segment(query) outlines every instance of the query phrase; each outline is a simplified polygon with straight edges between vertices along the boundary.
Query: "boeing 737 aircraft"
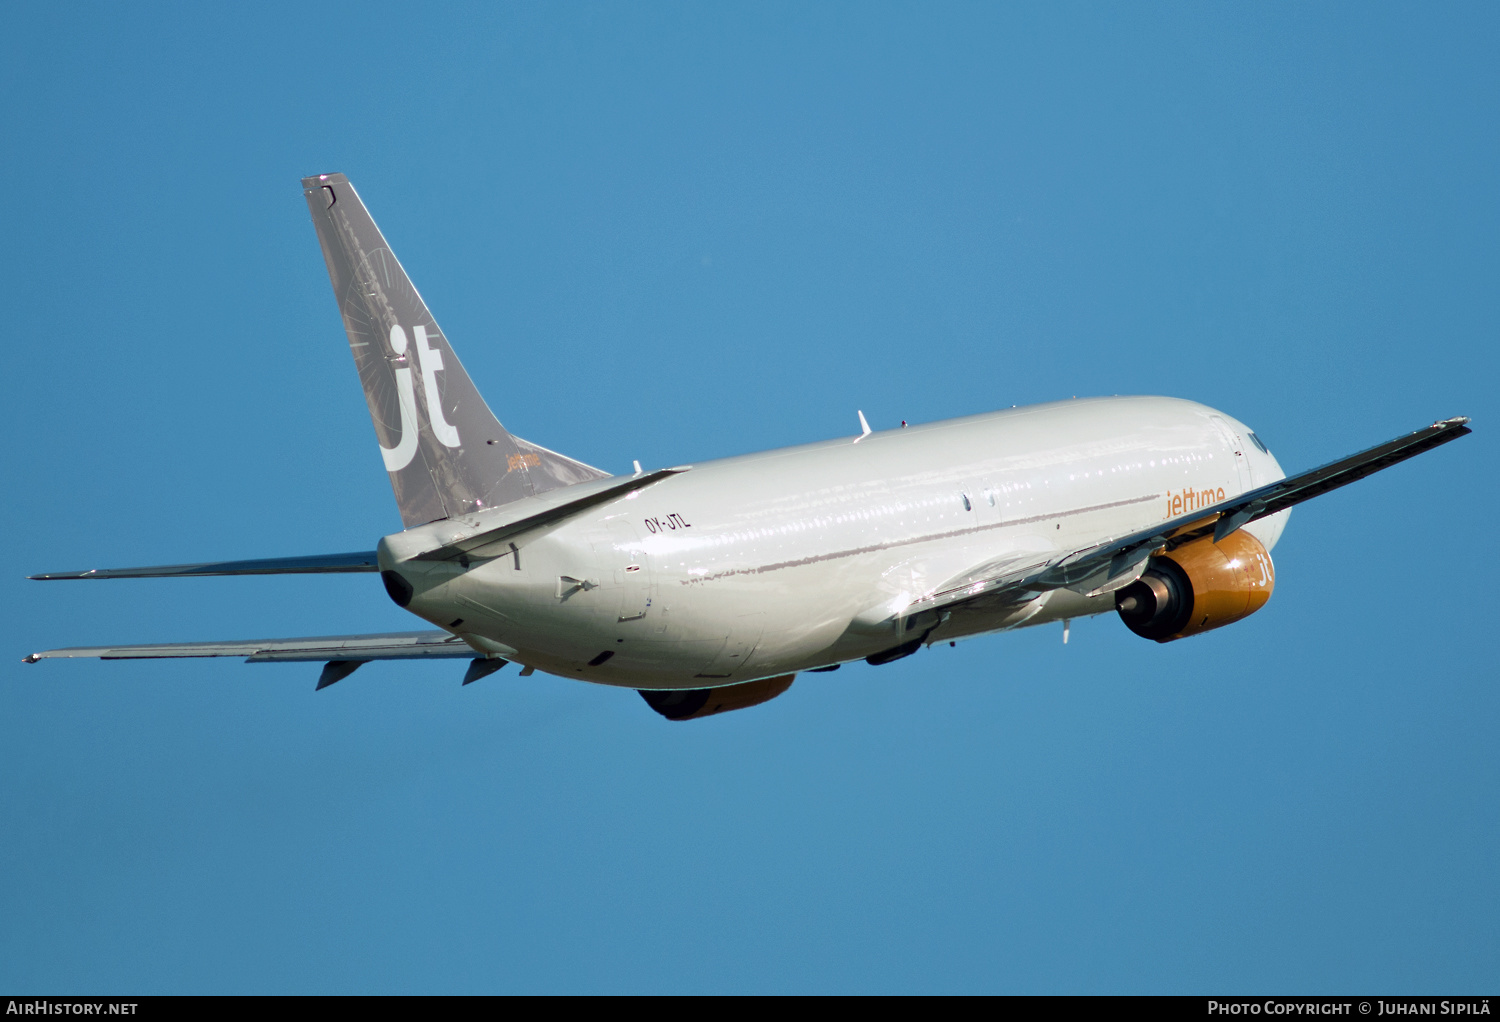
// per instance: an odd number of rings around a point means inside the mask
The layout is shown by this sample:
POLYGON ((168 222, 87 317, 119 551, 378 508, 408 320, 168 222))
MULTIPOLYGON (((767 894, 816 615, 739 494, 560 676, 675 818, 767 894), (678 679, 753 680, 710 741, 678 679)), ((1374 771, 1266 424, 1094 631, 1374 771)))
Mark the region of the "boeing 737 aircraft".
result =
POLYGON ((57 649, 25 659, 244 656, 248 662, 324 661, 319 690, 375 659, 469 658, 465 685, 515 661, 523 669, 638 690, 652 709, 675 721, 756 705, 785 692, 799 671, 830 671, 855 660, 884 665, 940 641, 1115 611, 1134 634, 1162 643, 1237 622, 1265 605, 1275 584, 1271 553, 1294 505, 1467 434, 1466 418, 1451 419, 1290 478, 1255 433, 1231 416, 1191 401, 1159 397, 1074 400, 875 432, 859 413, 860 435, 741 457, 614 476, 508 433, 488 408, 345 175, 306 177, 303 187, 404 526, 371 552, 36 575, 36 580, 377 571, 390 599, 437 629, 372 635, 57 649))

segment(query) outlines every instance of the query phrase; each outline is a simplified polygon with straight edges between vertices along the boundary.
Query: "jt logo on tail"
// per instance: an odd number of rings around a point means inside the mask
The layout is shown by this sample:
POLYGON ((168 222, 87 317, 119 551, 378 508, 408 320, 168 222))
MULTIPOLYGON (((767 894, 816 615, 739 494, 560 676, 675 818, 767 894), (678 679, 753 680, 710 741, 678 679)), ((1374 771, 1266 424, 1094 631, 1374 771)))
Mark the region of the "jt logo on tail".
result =
MULTIPOLYGON (((460 446, 460 437, 457 429, 446 421, 443 415, 436 374, 444 369, 441 352, 429 346, 426 326, 418 325, 413 328, 418 359, 422 374, 424 395, 429 423, 436 438, 446 447, 453 448, 460 446)), ((411 368, 403 364, 394 368, 401 419, 401 438, 395 448, 380 447, 387 472, 397 472, 409 465, 416 453, 419 430, 411 368)), ((405 330, 398 323, 390 329, 389 344, 396 361, 404 364, 409 343, 405 330)))
POLYGON ((497 506, 568 485, 604 478, 610 474, 512 436, 491 411, 351 184, 342 174, 320 174, 301 181, 373 423, 383 462, 406 528, 497 506))

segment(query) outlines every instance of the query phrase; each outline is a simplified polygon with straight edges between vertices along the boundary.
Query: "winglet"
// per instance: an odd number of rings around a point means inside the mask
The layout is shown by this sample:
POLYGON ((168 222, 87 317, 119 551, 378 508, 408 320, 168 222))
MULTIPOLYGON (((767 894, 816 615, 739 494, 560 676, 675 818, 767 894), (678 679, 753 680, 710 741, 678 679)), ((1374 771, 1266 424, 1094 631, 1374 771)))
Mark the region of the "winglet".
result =
POLYGON ((858 409, 857 413, 861 428, 861 436, 854 441, 856 443, 872 433, 872 431, 862 411, 858 409))

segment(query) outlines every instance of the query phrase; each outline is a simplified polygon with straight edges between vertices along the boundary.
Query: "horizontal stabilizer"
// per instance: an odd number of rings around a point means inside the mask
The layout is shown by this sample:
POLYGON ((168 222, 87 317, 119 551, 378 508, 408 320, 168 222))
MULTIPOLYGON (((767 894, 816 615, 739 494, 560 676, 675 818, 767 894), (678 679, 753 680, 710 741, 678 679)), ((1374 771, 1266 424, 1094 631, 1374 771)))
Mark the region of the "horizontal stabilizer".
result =
POLYGON ((437 658, 475 658, 476 650, 458 637, 444 630, 296 638, 66 648, 37 652, 23 659, 29 663, 51 658, 143 659, 203 657, 245 657, 247 662, 350 661, 437 658))
POLYGON ((375 551, 291 557, 112 569, 91 569, 83 571, 57 572, 27 576, 34 580, 146 578, 243 575, 373 572, 379 571, 375 551))

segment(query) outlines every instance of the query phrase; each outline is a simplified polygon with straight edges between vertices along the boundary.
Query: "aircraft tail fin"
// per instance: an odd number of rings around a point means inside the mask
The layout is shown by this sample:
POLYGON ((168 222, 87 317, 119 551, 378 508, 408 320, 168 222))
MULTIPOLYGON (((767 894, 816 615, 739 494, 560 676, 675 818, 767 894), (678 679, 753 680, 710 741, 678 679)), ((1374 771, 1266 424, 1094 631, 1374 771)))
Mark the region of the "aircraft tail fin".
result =
POLYGON ((576 483, 605 477, 609 474, 510 435, 488 408, 345 174, 329 174, 304 178, 302 183, 404 526, 409 527, 490 507, 576 483))

